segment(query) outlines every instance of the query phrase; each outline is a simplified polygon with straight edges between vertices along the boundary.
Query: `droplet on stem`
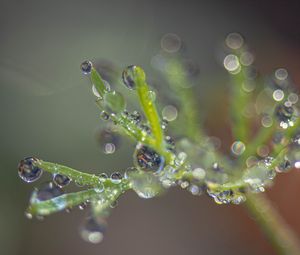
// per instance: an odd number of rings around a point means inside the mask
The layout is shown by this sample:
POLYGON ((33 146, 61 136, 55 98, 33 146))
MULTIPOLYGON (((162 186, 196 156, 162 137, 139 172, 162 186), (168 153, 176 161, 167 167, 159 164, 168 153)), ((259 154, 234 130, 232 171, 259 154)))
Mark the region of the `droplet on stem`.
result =
POLYGON ((29 183, 33 182, 39 179, 41 176, 43 172, 43 170, 34 164, 38 163, 38 159, 34 157, 28 157, 22 160, 21 160, 18 166, 18 173, 21 179, 29 183))
POLYGON ((80 67, 84 75, 85 74, 90 74, 92 70, 93 64, 92 66, 92 62, 87 60, 87 61, 82 62, 81 66, 80 67))
POLYGON ((137 167, 141 170, 146 171, 150 171, 156 173, 160 172, 164 167, 165 163, 165 161, 164 157, 160 156, 157 152, 147 146, 146 146, 142 144, 138 144, 136 148, 136 150, 134 154, 134 161, 137 167))

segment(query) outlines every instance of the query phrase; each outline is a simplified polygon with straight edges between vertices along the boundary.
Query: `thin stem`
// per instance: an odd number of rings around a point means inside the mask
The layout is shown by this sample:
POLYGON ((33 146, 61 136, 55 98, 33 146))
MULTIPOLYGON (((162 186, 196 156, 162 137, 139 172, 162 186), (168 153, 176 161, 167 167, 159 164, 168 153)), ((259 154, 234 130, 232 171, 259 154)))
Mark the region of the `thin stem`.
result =
POLYGON ((137 88, 137 93, 139 98, 140 104, 150 125, 152 133, 155 139, 155 142, 158 147, 163 145, 164 137, 163 131, 161 127, 161 123, 153 98, 151 98, 151 93, 147 84, 145 80, 144 74, 142 69, 138 67, 137 66, 135 71, 136 73, 135 79, 137 88))
POLYGON ((102 194, 97 192, 93 189, 90 189, 82 191, 66 194, 57 197, 44 201, 37 201, 34 197, 31 199, 31 203, 27 211, 29 213, 32 215, 46 216, 56 212, 61 211, 67 208, 71 208, 75 206, 79 205, 84 202, 93 198, 99 197, 102 194))
POLYGON ((294 255, 300 255, 300 241, 297 237, 295 233, 291 230, 284 220, 278 212, 274 207, 269 199, 265 195, 261 194, 253 194, 255 195, 248 194, 245 206, 249 212, 255 219, 258 224, 266 235, 272 244, 279 254, 294 255))

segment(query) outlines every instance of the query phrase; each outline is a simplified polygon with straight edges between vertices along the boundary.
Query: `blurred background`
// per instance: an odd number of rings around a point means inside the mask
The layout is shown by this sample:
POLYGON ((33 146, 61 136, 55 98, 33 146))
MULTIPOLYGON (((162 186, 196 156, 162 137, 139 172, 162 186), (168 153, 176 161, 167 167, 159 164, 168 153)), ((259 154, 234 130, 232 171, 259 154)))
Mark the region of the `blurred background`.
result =
MULTIPOLYGON (((81 239, 78 230, 86 212, 74 209, 70 214, 63 212, 48 217, 42 221, 25 219, 24 214, 31 192, 36 184, 26 184, 17 176, 17 164, 22 157, 35 155, 48 161, 56 162, 87 171, 102 172, 121 171, 132 164, 133 145, 125 141, 113 155, 105 155, 94 137, 101 124, 90 86, 79 70, 80 63, 86 59, 107 59, 121 67, 134 64, 143 66, 151 78, 153 70, 150 64, 152 58, 159 50, 161 37, 167 33, 174 33, 181 37, 189 55, 200 67, 200 84, 195 88, 199 95, 199 103, 210 118, 208 125, 212 130, 218 129, 218 135, 227 136, 221 131, 225 124, 220 121, 217 115, 226 115, 221 110, 222 103, 220 93, 226 89, 225 85, 228 78, 217 57, 225 37, 230 32, 241 32, 256 56, 256 66, 265 75, 280 67, 286 67, 296 83, 300 83, 300 6, 297 2, 281 1, 154 1, 131 0, 115 1, 109 0, 87 1, 6 1, 0 0, 0 111, 1 117, 0 148, 1 152, 0 171, 0 254, 6 255, 63 254, 174 254, 274 254, 273 250, 242 206, 219 206, 206 196, 196 197, 175 188, 162 197, 149 200, 141 200, 132 192, 122 197, 109 219, 109 227, 103 242, 97 245, 87 243, 81 239), (200 95, 209 99, 203 105, 200 95)), ((300 236, 299 172, 293 171, 277 178, 274 186, 267 192, 289 224, 300 236)))

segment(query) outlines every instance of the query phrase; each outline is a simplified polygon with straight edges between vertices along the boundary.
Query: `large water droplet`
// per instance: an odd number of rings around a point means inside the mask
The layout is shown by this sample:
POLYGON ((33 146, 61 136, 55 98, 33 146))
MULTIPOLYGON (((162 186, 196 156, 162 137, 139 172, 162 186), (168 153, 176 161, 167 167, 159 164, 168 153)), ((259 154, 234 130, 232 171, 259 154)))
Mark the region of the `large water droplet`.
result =
POLYGON ((81 237, 86 241, 91 243, 96 244, 100 243, 103 239, 105 231, 106 231, 107 225, 106 219, 98 217, 96 221, 93 217, 90 217, 86 219, 83 226, 81 230, 81 237))
POLYGON ((85 74, 90 74, 93 66, 91 61, 86 61, 82 62, 82 63, 80 67, 84 75, 85 74))
POLYGON ((18 173, 21 179, 29 183, 33 182, 37 180, 41 177, 43 170, 35 165, 37 162, 38 164, 38 159, 33 157, 28 157, 22 160, 21 160, 18 166, 18 173))
POLYGON ((67 185, 71 182, 71 179, 67 176, 60 174, 55 174, 53 177, 53 182, 58 186, 62 188, 63 187, 67 185))
POLYGON ((135 65, 131 65, 124 69, 124 70, 122 74, 122 78, 123 82, 127 88, 132 89, 136 89, 136 86, 134 78, 135 78, 135 71, 136 67, 135 65))
POLYGON ((147 173, 139 171, 135 171, 130 173, 129 178, 131 185, 132 189, 137 193, 139 197, 147 199, 151 198, 158 195, 162 190, 162 188, 161 183, 160 183, 158 178, 151 173, 147 173))
POLYGON ((136 150, 134 154, 134 162, 137 168, 144 171, 149 171, 157 173, 161 171, 164 167, 165 161, 164 157, 160 156, 157 152, 150 148, 142 144, 138 144, 136 148, 136 150))

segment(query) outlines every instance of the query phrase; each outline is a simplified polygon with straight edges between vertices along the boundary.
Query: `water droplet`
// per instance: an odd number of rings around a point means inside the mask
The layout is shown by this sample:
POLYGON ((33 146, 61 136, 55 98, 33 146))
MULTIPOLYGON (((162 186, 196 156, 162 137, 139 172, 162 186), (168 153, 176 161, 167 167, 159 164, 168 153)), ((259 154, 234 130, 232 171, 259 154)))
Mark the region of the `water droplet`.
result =
POLYGON ((180 183, 180 187, 183 189, 185 189, 191 184, 187 181, 183 181, 180 183))
POLYGON ((82 62, 82 63, 80 67, 84 75, 85 74, 90 74, 93 66, 91 61, 86 61, 82 62))
POLYGON ((134 111, 134 112, 130 114, 130 119, 136 123, 137 124, 141 122, 142 118, 141 114, 137 111, 134 111))
POLYGON ((195 178, 197 180, 203 180, 205 178, 206 174, 205 170, 199 167, 197 168, 195 168, 192 172, 193 178, 195 178))
POLYGON ((175 149, 175 142, 173 138, 169 136, 166 136, 165 139, 165 141, 167 145, 167 149, 171 151, 174 151, 175 149))
POLYGON ((241 69, 238 58, 236 55, 230 54, 226 56, 223 63, 225 68, 226 68, 226 70, 233 74, 237 74, 241 69))
POLYGON ((177 156, 178 157, 176 157, 174 162, 175 166, 179 167, 184 164, 185 160, 186 162, 187 154, 184 152, 179 152, 177 156))
POLYGON ((269 147, 265 145, 262 145, 257 148, 257 153, 259 156, 263 158, 268 156, 269 152, 269 147))
POLYGON ((273 121, 272 117, 266 114, 262 117, 261 122, 262 126, 266 128, 271 127, 273 125, 273 121))
POLYGON ((284 157, 284 158, 275 168, 276 171, 280 173, 287 172, 290 168, 291 170, 292 165, 291 167, 291 162, 286 158, 288 157, 284 157))
POLYGON ((162 113, 163 118, 164 118, 168 121, 174 121, 177 117, 178 114, 177 109, 175 106, 171 105, 168 105, 163 108, 162 113))
POLYGON ((147 96, 150 101, 154 102, 156 99, 156 93, 155 92, 150 90, 150 91, 147 92, 147 96))
POLYGON ((111 178, 110 176, 112 182, 116 184, 122 183, 121 182, 123 177, 121 173, 117 172, 115 172, 111 174, 111 178))
POLYGON ((108 120, 109 118, 109 114, 107 112, 103 111, 100 113, 100 117, 104 120, 108 120))
POLYGON ((90 217, 86 219, 84 224, 81 230, 81 237, 86 241, 91 243, 96 244, 100 243, 103 239, 107 226, 107 222, 106 222, 105 218, 101 218, 99 216, 96 221, 93 217, 90 217))
POLYGON ((161 48, 165 51, 169 53, 175 53, 179 51, 181 47, 182 43, 180 37, 177 35, 173 33, 168 33, 163 36, 161 40, 161 48))
POLYGON ((158 173, 164 168, 165 160, 165 159, 152 149, 142 144, 138 144, 135 151, 134 156, 134 162, 137 168, 144 171, 148 171, 156 173, 158 173))
POLYGON ((83 210, 87 208, 87 202, 84 202, 78 205, 79 210, 83 210))
POLYGON ((235 141, 231 146, 231 150, 234 155, 239 156, 245 151, 246 147, 244 143, 240 141, 235 141))
POLYGON ((105 154, 113 154, 116 150, 120 144, 120 137, 118 134, 114 133, 109 129, 105 129, 101 131, 98 137, 99 142, 102 149, 105 154))
POLYGON ((99 177, 101 181, 105 181, 108 177, 109 176, 105 173, 101 173, 100 175, 99 173, 99 177))
POLYGON ((246 170, 246 172, 243 177, 243 181, 248 184, 250 189, 254 192, 264 192, 265 190, 265 186, 269 184, 271 180, 275 177, 276 173, 274 169, 269 169, 273 161, 273 158, 269 157, 268 157, 263 160, 259 161, 256 165, 254 165, 246 170))
POLYGON ((162 187, 158 177, 149 172, 136 171, 131 173, 130 177, 130 181, 132 189, 136 192, 139 197, 146 199, 152 198, 156 196, 162 191, 162 187))
POLYGON ((141 123, 140 128, 146 132, 147 134, 151 134, 151 130, 149 126, 146 124, 142 124, 141 123))
POLYGON ((238 33, 231 33, 229 34, 228 34, 225 40, 227 46, 232 49, 236 50, 241 48, 243 46, 244 40, 242 36, 238 33))
POLYGON ((247 66, 248 66, 252 65, 254 61, 254 57, 253 54, 249 53, 251 52, 246 51, 244 52, 242 52, 240 57, 240 61, 242 65, 247 66))
POLYGON ((279 89, 278 89, 274 91, 273 94, 273 99, 278 102, 283 100, 284 98, 284 94, 283 90, 279 89))
POLYGON ((134 167, 130 167, 128 168, 127 168, 124 175, 125 179, 129 179, 131 175, 136 173, 138 170, 134 167))
POLYGON ((168 120, 164 119, 163 118, 161 125, 162 129, 165 129, 163 130, 167 129, 169 123, 168 120))
POLYGON ((71 179, 67 176, 59 174, 55 174, 53 177, 53 182, 58 186, 61 188, 67 185, 71 182, 71 179))
POLYGON ((292 126, 293 124, 292 120, 294 116, 294 108, 291 106, 286 106, 284 103, 283 105, 280 105, 275 109, 275 113, 277 118, 280 123, 280 126, 283 128, 287 128, 288 126, 292 126))
POLYGON ((34 164, 36 164, 38 163, 38 159, 34 157, 28 157, 22 160, 21 160, 18 166, 18 173, 21 179, 26 182, 30 183, 35 181, 39 179, 41 176, 43 172, 43 170, 34 164))
POLYGON ((289 94, 288 99, 288 101, 292 104, 296 104, 298 101, 298 95, 294 93, 290 93, 292 94, 289 94))
POLYGON ((192 184, 194 185, 191 185, 188 187, 188 191, 193 195, 198 195, 202 192, 200 192, 200 188, 196 185, 192 184))
POLYGON ((122 74, 122 78, 123 82, 127 88, 132 89, 136 89, 135 78, 135 71, 136 67, 135 65, 131 65, 124 69, 124 70, 122 74))
POLYGON ((286 80, 288 78, 288 74, 287 70, 283 68, 280 68, 276 70, 275 73, 275 78, 281 81, 286 80))
POLYGON ((63 190, 59 187, 50 182, 42 184, 38 189, 36 189, 34 190, 31 196, 30 202, 33 203, 44 201, 57 197, 64 194, 63 190))

